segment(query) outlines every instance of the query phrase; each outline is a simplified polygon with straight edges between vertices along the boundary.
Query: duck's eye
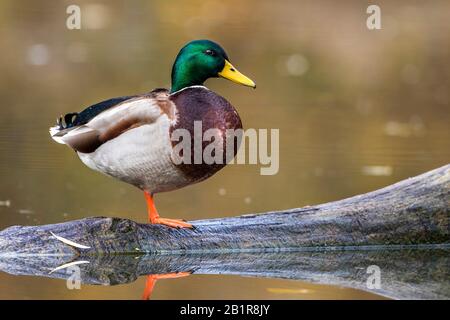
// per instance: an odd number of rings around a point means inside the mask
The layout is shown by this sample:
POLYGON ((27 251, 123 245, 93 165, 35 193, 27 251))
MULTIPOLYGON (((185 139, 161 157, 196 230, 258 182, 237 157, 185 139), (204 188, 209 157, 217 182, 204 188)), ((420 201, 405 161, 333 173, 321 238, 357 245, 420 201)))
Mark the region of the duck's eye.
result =
POLYGON ((205 51, 205 54, 212 56, 215 56, 216 54, 216 52, 212 50, 208 49, 205 51))

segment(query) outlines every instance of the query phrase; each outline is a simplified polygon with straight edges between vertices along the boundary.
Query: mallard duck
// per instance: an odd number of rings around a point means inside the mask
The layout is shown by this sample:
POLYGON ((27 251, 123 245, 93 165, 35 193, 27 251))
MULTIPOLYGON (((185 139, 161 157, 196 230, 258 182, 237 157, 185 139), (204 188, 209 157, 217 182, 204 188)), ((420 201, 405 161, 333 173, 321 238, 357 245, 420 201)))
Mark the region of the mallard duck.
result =
MULTIPOLYGON (((178 54, 172 68, 170 90, 159 88, 145 94, 113 98, 93 105, 78 113, 69 113, 57 120, 57 125, 49 129, 51 136, 56 142, 67 145, 75 150, 82 162, 90 168, 138 187, 145 193, 149 222, 176 228, 192 228, 191 224, 183 220, 160 218, 154 203, 154 194, 178 189, 205 180, 227 164, 207 164, 203 162, 198 164, 175 163, 173 156, 175 143, 171 139, 171 133, 178 129, 188 130, 193 137, 194 121, 202 121, 202 130, 215 129, 224 134, 226 129, 242 129, 241 119, 232 105, 224 98, 202 85, 207 79, 221 77, 242 85, 256 88, 255 83, 249 78, 239 72, 231 63, 224 49, 215 42, 208 40, 195 40, 185 45, 178 54)), ((236 147, 232 155, 238 151, 236 147)))

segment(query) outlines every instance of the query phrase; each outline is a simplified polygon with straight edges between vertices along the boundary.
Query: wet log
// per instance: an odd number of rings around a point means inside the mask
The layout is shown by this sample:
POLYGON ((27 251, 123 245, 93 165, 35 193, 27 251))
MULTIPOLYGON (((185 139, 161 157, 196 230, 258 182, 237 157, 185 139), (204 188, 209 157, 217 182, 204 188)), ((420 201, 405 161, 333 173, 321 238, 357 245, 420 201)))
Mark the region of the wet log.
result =
POLYGON ((450 164, 373 192, 326 204, 260 214, 249 214, 237 217, 191 221, 195 229, 174 229, 159 225, 140 224, 127 219, 103 217, 96 217, 50 225, 36 226, 13 226, 0 232, 0 255, 7 256, 32 255, 64 255, 74 256, 90 254, 144 253, 202 253, 296 251, 311 247, 342 248, 350 248, 364 246, 375 246, 382 247, 394 245, 406 246, 411 245, 450 244, 449 228, 450 186, 450 164))

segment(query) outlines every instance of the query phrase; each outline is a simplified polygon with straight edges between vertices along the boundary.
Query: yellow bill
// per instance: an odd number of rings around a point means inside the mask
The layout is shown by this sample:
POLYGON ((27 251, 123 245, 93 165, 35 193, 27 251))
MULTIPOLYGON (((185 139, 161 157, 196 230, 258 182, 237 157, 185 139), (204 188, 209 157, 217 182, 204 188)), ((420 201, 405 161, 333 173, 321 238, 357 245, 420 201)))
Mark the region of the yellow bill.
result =
POLYGON ((256 84, 249 78, 238 71, 229 61, 225 60, 225 65, 222 71, 218 73, 218 75, 233 82, 247 86, 251 87, 256 88, 256 84))

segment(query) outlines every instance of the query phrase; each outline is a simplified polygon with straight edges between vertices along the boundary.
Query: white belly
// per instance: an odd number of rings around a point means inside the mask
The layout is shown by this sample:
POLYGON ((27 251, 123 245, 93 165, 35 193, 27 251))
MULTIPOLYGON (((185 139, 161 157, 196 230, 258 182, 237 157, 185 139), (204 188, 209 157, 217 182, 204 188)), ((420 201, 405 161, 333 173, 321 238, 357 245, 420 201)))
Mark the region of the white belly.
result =
POLYGON ((189 184, 192 182, 173 163, 170 156, 172 151, 169 133, 169 120, 165 115, 158 118, 155 123, 145 125, 132 129, 109 141, 102 145, 92 153, 78 153, 82 162, 92 169, 116 178, 136 186, 143 190, 154 193, 168 191, 180 188, 189 184))

